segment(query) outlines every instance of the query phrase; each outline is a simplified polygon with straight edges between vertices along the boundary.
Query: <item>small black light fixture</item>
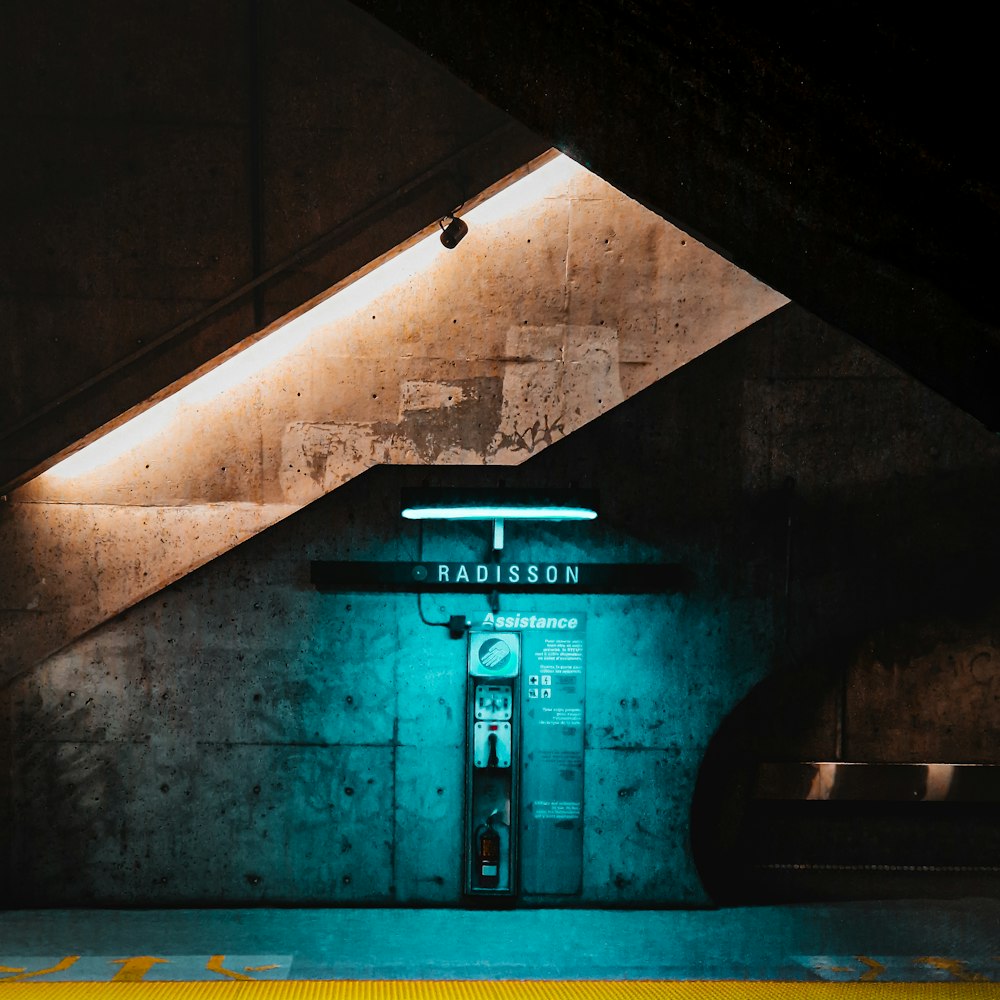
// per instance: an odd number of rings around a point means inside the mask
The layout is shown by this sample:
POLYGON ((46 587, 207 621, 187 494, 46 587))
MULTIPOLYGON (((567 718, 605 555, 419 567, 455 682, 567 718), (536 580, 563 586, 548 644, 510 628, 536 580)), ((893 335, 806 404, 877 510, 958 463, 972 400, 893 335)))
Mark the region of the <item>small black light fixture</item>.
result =
POLYGON ((453 215, 448 215, 438 222, 442 229, 440 240, 443 246, 448 249, 454 249, 465 236, 468 232, 468 226, 464 220, 453 215), (449 220, 447 225, 444 223, 449 220))

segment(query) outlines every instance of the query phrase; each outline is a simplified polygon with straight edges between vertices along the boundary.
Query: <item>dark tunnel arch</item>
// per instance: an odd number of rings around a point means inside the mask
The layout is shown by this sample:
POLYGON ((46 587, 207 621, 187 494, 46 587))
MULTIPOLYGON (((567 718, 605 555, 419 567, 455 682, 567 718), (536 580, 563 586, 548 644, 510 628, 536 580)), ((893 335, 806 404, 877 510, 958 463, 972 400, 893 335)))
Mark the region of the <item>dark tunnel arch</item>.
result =
POLYGON ((889 898, 1000 897, 1000 754, 996 737, 1000 729, 1000 604, 965 621, 953 618, 897 623, 854 643, 828 649, 778 670, 759 683, 727 716, 711 740, 701 764, 691 807, 692 855, 706 891, 717 905, 734 905, 889 898))

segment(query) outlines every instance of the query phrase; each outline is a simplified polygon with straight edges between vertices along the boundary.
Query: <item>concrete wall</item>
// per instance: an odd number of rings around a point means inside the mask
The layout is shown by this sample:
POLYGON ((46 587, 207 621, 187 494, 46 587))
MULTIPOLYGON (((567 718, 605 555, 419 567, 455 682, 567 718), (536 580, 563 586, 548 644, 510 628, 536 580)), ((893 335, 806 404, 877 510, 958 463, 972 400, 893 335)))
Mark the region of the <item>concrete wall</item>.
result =
POLYGON ((632 196, 693 234, 827 322, 855 336, 995 430, 1000 430, 1000 338, 991 264, 1000 232, 1000 205, 992 156, 984 155, 976 132, 982 107, 973 95, 990 92, 990 48, 975 56, 977 41, 959 18, 892 23, 863 9, 817 28, 814 12, 764 14, 750 7, 665 3, 642 5, 614 0, 582 6, 569 0, 525 8, 518 0, 490 3, 470 13, 464 0, 357 1, 503 108, 632 196), (463 22, 462 44, 451 44, 451 24, 463 22))
MULTIPOLYGON (((986 732, 1000 732, 1000 712, 988 680, 966 683, 996 651, 996 584, 983 572, 955 580, 907 567, 960 565, 965 555, 996 556, 988 496, 996 496, 1000 448, 975 422, 795 307, 786 307, 519 466, 505 470, 376 468, 91 632, 4 689, 4 869, 8 904, 340 903, 453 905, 460 886, 464 647, 443 629, 422 624, 414 595, 319 594, 308 585, 309 559, 411 559, 417 557, 418 532, 397 517, 400 486, 465 481, 599 488, 603 517, 593 524, 509 529, 508 559, 682 562, 697 578, 689 595, 503 598, 503 605, 588 613, 584 877, 582 904, 704 904, 690 845, 689 809, 702 756, 723 720, 766 675, 777 670, 764 718, 796 722, 760 735, 754 752, 834 753, 836 712, 827 710, 830 679, 855 662, 852 684, 904 717, 917 718, 913 704, 870 683, 880 671, 857 660, 865 638, 895 630, 910 644, 895 643, 894 672, 918 690, 926 661, 978 650, 971 675, 935 670, 937 689, 963 708, 937 736, 936 753, 961 756, 986 732), (949 631, 943 621, 962 610, 970 631, 949 631)), ((425 530, 422 557, 480 558, 488 545, 482 526, 425 530)), ((486 611, 484 597, 424 598, 428 619, 486 611)), ((880 751, 901 756, 913 744, 904 726, 880 751)))
POLYGON ((472 228, 457 250, 445 251, 435 234, 291 319, 273 333, 81 453, 0 501, 0 546, 19 569, 0 580, 0 680, 11 677, 101 622, 378 463, 515 465, 784 303, 785 299, 567 159, 547 164, 468 215, 472 228))
POLYGON ((70 0, 55 0, 44 9, 24 6, 5 17, 1 74, 7 155, 0 164, 0 200, 5 221, 0 241, 0 393, 5 402, 0 421, 0 492, 69 447, 381 255, 547 148, 549 144, 514 122, 356 7, 341 0, 222 0, 211 7, 185 0, 168 5, 111 0, 90 11, 70 0))

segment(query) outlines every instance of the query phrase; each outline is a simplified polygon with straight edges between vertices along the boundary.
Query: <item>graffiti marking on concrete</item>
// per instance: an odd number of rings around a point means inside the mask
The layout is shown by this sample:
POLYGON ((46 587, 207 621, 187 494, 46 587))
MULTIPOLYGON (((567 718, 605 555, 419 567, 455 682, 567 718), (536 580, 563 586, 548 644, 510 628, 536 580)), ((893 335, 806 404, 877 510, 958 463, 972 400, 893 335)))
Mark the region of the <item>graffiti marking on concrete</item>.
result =
POLYGON ((933 968, 948 972, 955 980, 964 981, 979 982, 988 981, 983 975, 969 971, 964 961, 936 956, 925 956, 914 959, 914 963, 927 965, 933 968))
POLYGON ((151 968, 157 964, 166 964, 168 960, 150 956, 138 956, 129 958, 110 960, 110 964, 117 964, 121 967, 112 978, 111 982, 137 982, 143 980, 151 968))
POLYGON ((861 975, 859 981, 863 982, 874 981, 885 971, 885 966, 875 960, 868 957, 859 955, 857 959, 867 967, 867 971, 861 975))
POLYGON ((72 966, 79 960, 80 956, 66 956, 54 965, 50 967, 33 971, 26 971, 26 967, 16 967, 0 966, 0 971, 16 973, 13 975, 0 976, 0 981, 18 981, 64 971, 72 966))

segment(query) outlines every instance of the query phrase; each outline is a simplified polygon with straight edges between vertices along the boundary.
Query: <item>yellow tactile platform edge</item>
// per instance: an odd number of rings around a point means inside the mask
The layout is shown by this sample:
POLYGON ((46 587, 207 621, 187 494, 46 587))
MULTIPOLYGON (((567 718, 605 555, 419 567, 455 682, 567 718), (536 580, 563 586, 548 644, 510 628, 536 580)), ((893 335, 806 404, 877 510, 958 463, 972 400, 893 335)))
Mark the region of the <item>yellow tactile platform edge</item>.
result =
POLYGON ((125 994, 144 1000, 766 1000, 838 1000, 857 997, 866 1000, 930 1000, 1000 998, 1000 983, 976 982, 892 983, 668 981, 613 982, 607 981, 568 982, 398 981, 301 981, 108 983, 102 982, 0 983, 1 1000, 88 1000, 125 994))

